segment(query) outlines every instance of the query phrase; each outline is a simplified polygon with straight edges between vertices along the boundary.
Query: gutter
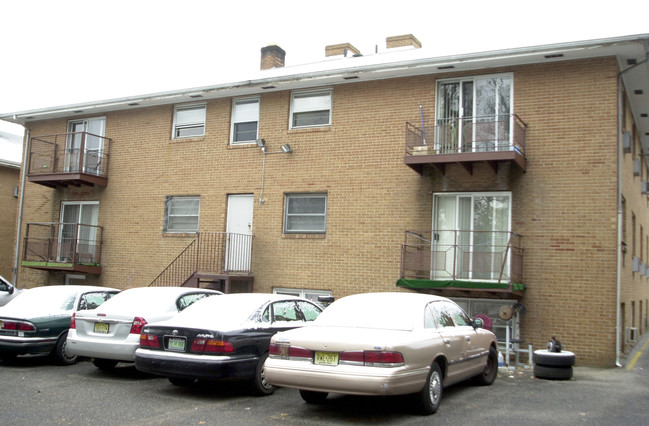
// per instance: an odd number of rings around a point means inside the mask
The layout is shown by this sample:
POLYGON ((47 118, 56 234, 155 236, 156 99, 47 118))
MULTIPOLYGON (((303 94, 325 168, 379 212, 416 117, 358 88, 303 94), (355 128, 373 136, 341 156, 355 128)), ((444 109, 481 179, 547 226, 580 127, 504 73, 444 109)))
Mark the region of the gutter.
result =
POLYGON ((621 301, 622 244, 623 240, 622 230, 623 222, 622 199, 622 171, 623 141, 622 126, 624 117, 622 117, 623 105, 623 93, 622 76, 629 71, 640 65, 649 61, 649 54, 646 54, 646 58, 630 67, 618 73, 617 78, 617 135, 618 139, 617 146, 617 257, 616 280, 616 337, 615 341, 616 349, 616 367, 622 367, 620 360, 620 335, 622 320, 620 317, 621 313, 620 305, 621 301))
POLYGON ((14 262, 12 280, 14 286, 18 288, 17 282, 18 264, 20 249, 20 239, 22 224, 24 201, 24 195, 26 176, 27 163, 29 150, 30 138, 30 130, 25 127, 24 139, 25 137, 25 143, 22 168, 21 185, 19 207, 18 219, 16 235, 16 240, 14 254, 14 262))

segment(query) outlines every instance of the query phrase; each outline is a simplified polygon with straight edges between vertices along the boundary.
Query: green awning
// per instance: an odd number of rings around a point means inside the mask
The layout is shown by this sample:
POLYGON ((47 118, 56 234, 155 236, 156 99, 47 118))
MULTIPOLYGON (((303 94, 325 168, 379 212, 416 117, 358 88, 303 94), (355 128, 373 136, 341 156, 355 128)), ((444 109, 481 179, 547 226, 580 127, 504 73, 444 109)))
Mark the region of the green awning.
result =
MULTIPOLYGON (((443 280, 413 279, 408 279, 402 278, 397 281, 396 285, 400 287, 416 289, 439 288, 454 288, 477 289, 501 289, 505 290, 510 288, 509 283, 502 283, 478 281, 443 280)), ((525 291, 525 285, 520 283, 514 283, 510 286, 512 291, 525 291)))

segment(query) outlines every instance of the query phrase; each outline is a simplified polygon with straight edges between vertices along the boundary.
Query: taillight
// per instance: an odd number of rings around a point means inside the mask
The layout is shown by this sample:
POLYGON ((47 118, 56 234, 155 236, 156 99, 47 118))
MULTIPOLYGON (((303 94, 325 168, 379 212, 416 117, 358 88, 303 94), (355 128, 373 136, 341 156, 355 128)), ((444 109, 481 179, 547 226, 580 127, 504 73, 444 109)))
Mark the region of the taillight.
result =
POLYGON ((140 317, 135 317, 133 321, 132 326, 130 332, 132 334, 140 334, 142 330, 142 329, 147 323, 147 322, 144 318, 140 317))
POLYGON ((1 321, 2 329, 6 330, 10 330, 25 331, 32 332, 36 330, 35 326, 33 324, 25 322, 7 321, 1 321))
POLYGON ((72 314, 71 321, 70 329, 76 329, 76 312, 72 314))
POLYGON ((190 349, 191 352, 204 353, 204 352, 211 353, 229 353, 234 352, 234 348, 230 342, 223 341, 219 340, 200 338, 195 338, 192 342, 190 349))
POLYGON ((160 342, 157 336, 148 334, 141 334, 140 337, 140 347, 156 348, 160 348, 160 342))
POLYGON ((400 352, 380 351, 347 351, 339 354, 339 363, 359 364, 367 366, 382 366, 386 367, 399 366, 404 364, 403 356, 400 352))
POLYGON ((300 347, 290 346, 286 344, 274 343, 269 346, 269 355, 275 357, 286 359, 291 358, 304 358, 309 359, 313 358, 313 351, 300 347))

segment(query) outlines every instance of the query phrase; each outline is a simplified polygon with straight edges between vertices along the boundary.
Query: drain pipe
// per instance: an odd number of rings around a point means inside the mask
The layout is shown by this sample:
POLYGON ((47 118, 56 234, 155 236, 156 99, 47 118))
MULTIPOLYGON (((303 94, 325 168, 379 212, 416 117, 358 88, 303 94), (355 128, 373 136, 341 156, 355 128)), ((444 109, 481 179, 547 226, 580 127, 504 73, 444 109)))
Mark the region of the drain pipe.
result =
POLYGON ((14 260, 12 282, 14 286, 18 287, 17 280, 19 252, 20 248, 20 239, 22 224, 24 200, 24 194, 26 175, 27 164, 26 163, 28 158, 30 138, 30 130, 26 128, 24 134, 24 149, 22 169, 21 184, 18 218, 14 256, 14 260))
POLYGON ((623 222, 622 199, 622 168, 623 146, 623 138, 622 129, 624 117, 622 117, 623 105, 623 95, 622 75, 649 60, 649 54, 644 60, 618 73, 617 78, 617 139, 618 137, 617 148, 617 258, 616 281, 616 337, 615 341, 616 367, 622 367, 620 360, 620 345, 621 341, 620 336, 622 319, 620 318, 621 312, 620 303, 621 305, 621 286, 622 244, 623 239, 622 230, 623 222))

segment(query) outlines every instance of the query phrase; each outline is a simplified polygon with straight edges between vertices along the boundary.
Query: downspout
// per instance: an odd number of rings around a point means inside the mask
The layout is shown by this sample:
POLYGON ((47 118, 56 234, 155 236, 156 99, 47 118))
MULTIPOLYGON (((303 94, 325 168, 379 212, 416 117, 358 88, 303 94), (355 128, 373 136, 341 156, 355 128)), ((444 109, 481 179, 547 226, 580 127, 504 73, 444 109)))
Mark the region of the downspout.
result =
POLYGON ((24 191, 25 187, 26 173, 30 139, 30 130, 26 128, 24 135, 25 146, 24 149, 22 169, 21 184, 18 218, 14 256, 14 261, 12 281, 14 286, 18 287, 17 277, 18 269, 20 246, 21 239, 20 239, 22 224, 24 200, 24 191))
POLYGON ((649 60, 649 54, 644 60, 618 73, 617 78, 617 135, 618 139, 617 148, 617 257, 616 280, 616 337, 615 341, 616 367, 622 367, 620 360, 620 345, 621 311, 620 307, 621 299, 622 245, 623 239, 622 230, 623 222, 622 199, 622 168, 623 146, 623 137, 622 130, 624 117, 622 117, 623 105, 622 106, 623 95, 622 75, 649 60))

